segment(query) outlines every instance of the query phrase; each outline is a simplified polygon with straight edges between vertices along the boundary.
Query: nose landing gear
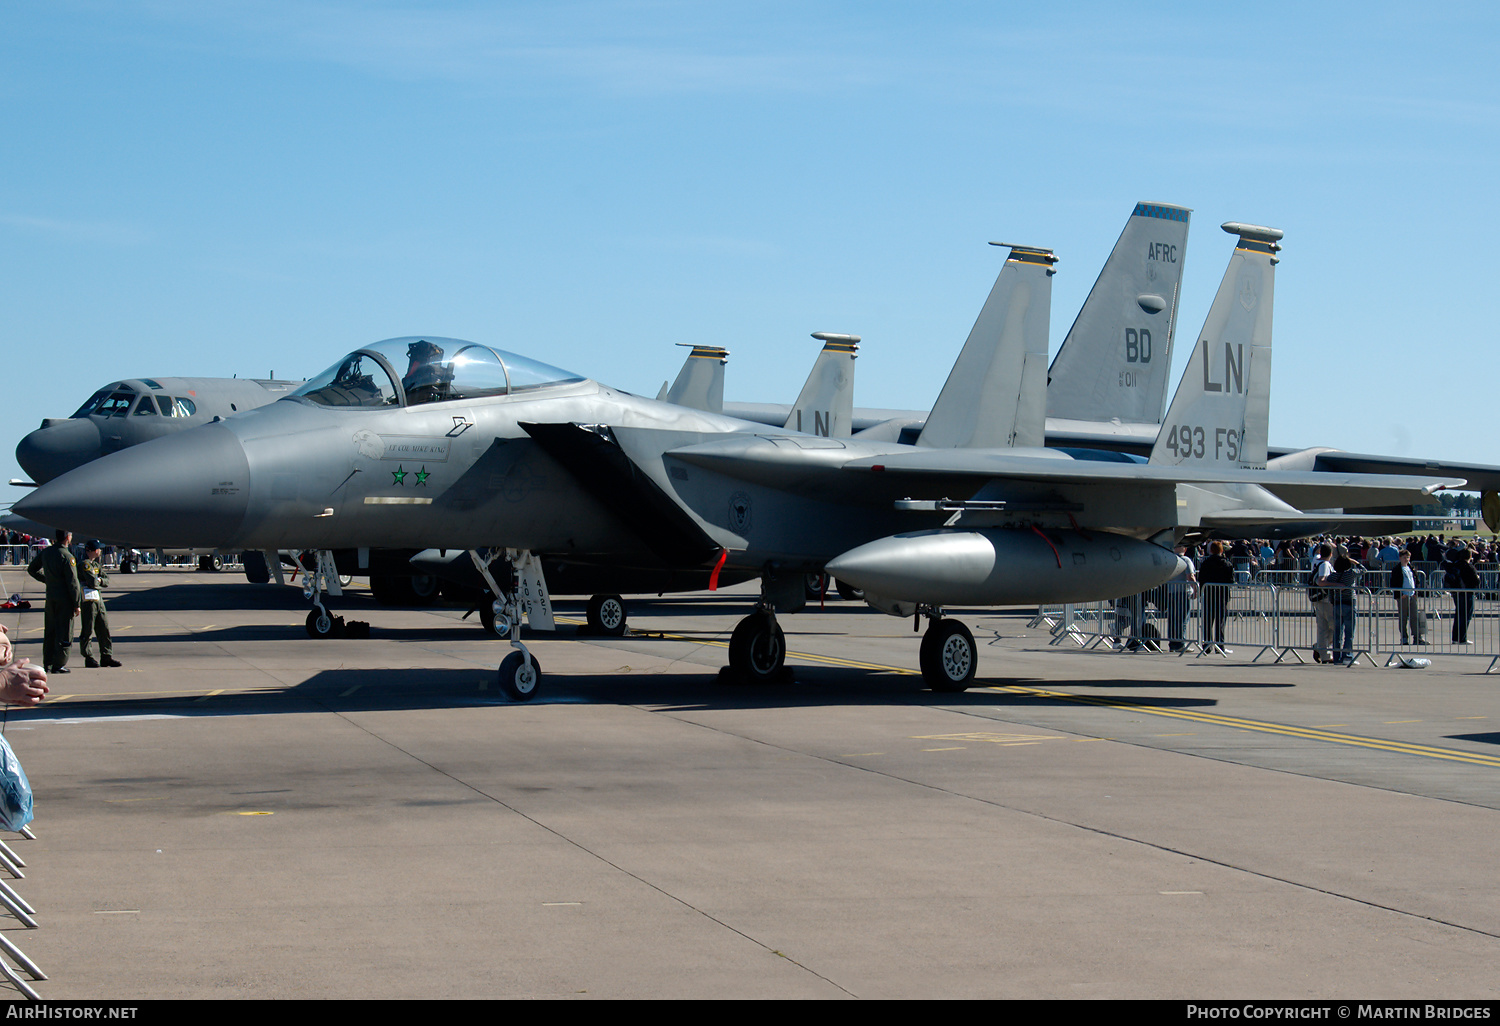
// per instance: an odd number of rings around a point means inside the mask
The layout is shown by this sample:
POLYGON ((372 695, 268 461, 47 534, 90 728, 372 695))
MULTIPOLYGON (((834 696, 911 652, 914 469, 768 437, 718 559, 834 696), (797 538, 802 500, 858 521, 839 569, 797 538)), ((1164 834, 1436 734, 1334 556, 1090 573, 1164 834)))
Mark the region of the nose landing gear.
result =
POLYGON ((520 620, 524 613, 531 628, 552 631, 555 626, 551 610, 550 598, 539 560, 529 550, 470 550, 469 555, 495 598, 487 611, 481 607, 481 621, 501 637, 509 636, 513 650, 501 663, 498 670, 498 684, 501 690, 515 701, 530 701, 537 693, 541 679, 540 665, 520 639, 520 620), (501 559, 503 587, 492 572, 491 565, 501 559))

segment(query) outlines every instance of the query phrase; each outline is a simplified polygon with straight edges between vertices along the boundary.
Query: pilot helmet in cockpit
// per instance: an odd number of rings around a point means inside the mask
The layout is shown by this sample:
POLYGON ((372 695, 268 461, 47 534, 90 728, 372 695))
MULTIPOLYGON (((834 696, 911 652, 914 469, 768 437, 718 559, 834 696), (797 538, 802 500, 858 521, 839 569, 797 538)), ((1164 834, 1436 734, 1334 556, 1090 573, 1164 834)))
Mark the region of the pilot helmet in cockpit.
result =
POLYGON ((446 397, 448 387, 453 375, 452 369, 441 362, 444 355, 442 348, 427 340, 416 340, 407 346, 409 366, 402 380, 402 387, 406 391, 408 404, 416 404, 440 400, 446 397))

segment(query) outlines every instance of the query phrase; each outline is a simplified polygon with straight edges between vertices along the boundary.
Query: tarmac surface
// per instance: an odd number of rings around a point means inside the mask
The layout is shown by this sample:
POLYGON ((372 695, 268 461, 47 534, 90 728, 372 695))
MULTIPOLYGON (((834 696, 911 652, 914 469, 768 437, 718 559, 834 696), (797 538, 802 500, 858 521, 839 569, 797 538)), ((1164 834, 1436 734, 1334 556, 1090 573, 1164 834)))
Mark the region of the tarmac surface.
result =
MULTIPOLYGON (((0 926, 50 977, 33 985, 49 999, 637 997, 724 998, 1494 998, 1500 995, 1500 894, 1491 868, 1500 834, 1500 677, 1483 675, 1488 658, 1438 657, 1427 671, 1352 669, 1056 648, 1018 612, 962 613, 981 645, 979 683, 961 696, 922 690, 912 625, 844 601, 783 618, 796 683, 755 689, 718 682, 730 630, 748 608, 747 589, 631 603, 630 639, 574 637, 583 603, 558 599, 563 629, 531 640, 545 677, 535 702, 512 704, 497 691, 495 667, 509 648, 452 608, 380 608, 356 585, 336 609, 373 625, 370 640, 309 640, 300 589, 246 584, 240 576, 165 569, 114 578, 108 595, 120 669, 84 669, 76 651, 44 707, 9 711, 4 728, 36 790, 36 840, 8 842, 28 863, 15 888, 38 910, 39 930, 3 916, 0 926)), ((23 592, 38 608, 0 613, 21 655, 41 660, 41 592, 17 567, 0 567, 0 590, 23 592)))

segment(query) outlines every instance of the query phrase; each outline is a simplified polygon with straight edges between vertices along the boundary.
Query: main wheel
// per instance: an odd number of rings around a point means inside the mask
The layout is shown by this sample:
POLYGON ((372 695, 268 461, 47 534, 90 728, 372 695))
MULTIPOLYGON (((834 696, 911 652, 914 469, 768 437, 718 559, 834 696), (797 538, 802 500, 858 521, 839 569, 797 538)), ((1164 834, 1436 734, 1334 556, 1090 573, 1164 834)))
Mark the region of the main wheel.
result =
POLYGON ((437 601, 440 591, 440 582, 437 577, 429 575, 414 575, 409 579, 411 591, 417 604, 429 605, 437 601))
POLYGON ((521 652, 515 650, 503 660, 498 669, 499 686, 511 699, 522 702, 531 700, 535 696, 540 682, 541 672, 539 664, 533 656, 529 669, 521 652))
POLYGON ((808 573, 805 578, 805 586, 807 599, 818 600, 824 598, 829 590, 830 579, 826 573, 808 573))
POLYGON ((925 633, 921 644, 919 660, 924 680, 930 689, 939 692, 962 692, 972 683, 977 664, 977 650, 971 633, 962 622, 954 619, 942 619, 934 622, 925 633))
POLYGON ((764 613, 754 613, 740 621, 732 634, 729 649, 730 666, 750 681, 758 683, 769 682, 779 674, 784 665, 785 653, 784 633, 772 616, 764 613))
POLYGON ((627 630, 627 610, 624 600, 618 595, 593 595, 587 606, 586 615, 588 627, 594 633, 612 636, 623 636, 627 630))
POLYGON ((218 572, 222 570, 222 558, 217 554, 199 556, 198 566, 199 572, 218 572))
POLYGON ((863 601, 864 597, 864 593, 862 589, 856 588, 841 581, 835 581, 837 592, 841 599, 852 601, 863 601))
POLYGON ((271 579, 270 569, 263 552, 257 551, 247 551, 241 554, 241 560, 247 580, 251 583, 260 584, 268 584, 271 579))
POLYGON ((313 638, 327 638, 337 636, 340 632, 342 620, 324 610, 315 608, 309 612, 306 622, 306 629, 309 636, 313 638))

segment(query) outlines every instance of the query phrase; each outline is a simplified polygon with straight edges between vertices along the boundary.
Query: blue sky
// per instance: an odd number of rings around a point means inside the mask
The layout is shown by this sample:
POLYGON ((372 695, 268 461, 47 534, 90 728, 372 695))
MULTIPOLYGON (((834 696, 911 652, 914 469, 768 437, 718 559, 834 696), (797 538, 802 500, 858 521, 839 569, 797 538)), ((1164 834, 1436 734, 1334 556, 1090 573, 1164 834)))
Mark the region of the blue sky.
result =
POLYGON ((45 416, 67 416, 98 386, 125 375, 308 376, 372 340, 421 332, 485 341, 648 395, 677 371, 684 341, 728 346, 728 399, 791 402, 817 349, 812 330, 862 334, 856 401, 869 406, 926 407, 936 395, 1000 265, 990 239, 1054 247, 1053 348, 1060 342, 1137 199, 1193 207, 1178 341, 1200 327, 1233 245, 1220 221, 1264 223, 1287 231, 1277 282, 1271 442, 1500 463, 1486 426, 1496 409, 1493 294, 1500 98, 1500 13, 1479 4, 597 3, 111 2, 0 0, 0 89, 5 165, 0 181, 6 401, 0 411, 0 458, 15 477, 14 443, 45 416))

